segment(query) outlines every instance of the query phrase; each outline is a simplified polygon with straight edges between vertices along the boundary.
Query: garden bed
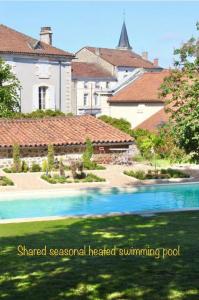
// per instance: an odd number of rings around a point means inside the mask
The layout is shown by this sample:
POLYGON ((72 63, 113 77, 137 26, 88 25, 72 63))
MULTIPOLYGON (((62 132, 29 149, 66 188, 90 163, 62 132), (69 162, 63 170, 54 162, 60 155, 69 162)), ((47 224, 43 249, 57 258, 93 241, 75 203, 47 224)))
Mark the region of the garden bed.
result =
POLYGON ((167 179, 176 178, 174 179, 181 178, 190 178, 190 175, 178 170, 172 169, 168 168, 170 169, 151 170, 148 170, 147 172, 140 170, 136 171, 132 170, 127 171, 126 169, 124 172, 124 174, 128 176, 133 177, 140 180, 157 179, 167 179))
POLYGON ((54 175, 46 175, 44 174, 40 177, 44 180, 51 184, 64 183, 78 183, 95 182, 103 182, 107 181, 105 179, 98 176, 92 173, 89 173, 84 176, 86 177, 80 178, 72 178, 68 176, 69 177, 64 176, 54 175))
POLYGON ((0 176, 0 186, 13 186, 14 185, 13 181, 5 176, 0 176))

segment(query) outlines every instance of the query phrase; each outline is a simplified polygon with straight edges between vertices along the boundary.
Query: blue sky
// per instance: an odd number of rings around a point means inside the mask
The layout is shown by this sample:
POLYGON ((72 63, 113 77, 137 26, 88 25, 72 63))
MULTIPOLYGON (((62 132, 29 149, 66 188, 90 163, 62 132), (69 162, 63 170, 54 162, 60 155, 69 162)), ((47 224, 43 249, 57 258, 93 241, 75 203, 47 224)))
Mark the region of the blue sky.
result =
POLYGON ((158 57, 162 66, 167 67, 172 65, 173 59, 173 49, 177 47, 193 35, 197 34, 195 25, 199 17, 199 2, 183 1, 172 2, 172 1, 165 2, 161 1, 147 2, 141 1, 137 2, 113 1, 92 1, 88 2, 84 1, 55 1, 37 1, 33 2, 29 1, 0 1, 0 23, 9 26, 34 37, 38 38, 41 26, 51 26, 53 30, 53 44, 58 47, 69 51, 74 52, 86 45, 111 48, 115 48, 117 45, 121 29, 123 18, 123 9, 126 13, 126 23, 130 41, 134 51, 140 53, 148 50, 150 59, 158 57))

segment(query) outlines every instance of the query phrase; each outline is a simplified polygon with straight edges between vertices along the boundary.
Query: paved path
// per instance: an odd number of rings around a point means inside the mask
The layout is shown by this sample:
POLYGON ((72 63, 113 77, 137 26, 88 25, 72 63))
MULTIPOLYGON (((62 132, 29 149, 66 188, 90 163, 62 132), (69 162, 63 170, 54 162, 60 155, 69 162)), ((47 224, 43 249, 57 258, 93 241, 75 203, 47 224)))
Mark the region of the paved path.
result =
POLYGON ((187 179, 163 181, 159 180, 153 180, 141 181, 123 174, 123 171, 129 169, 140 169, 142 170, 147 169, 151 169, 151 167, 141 164, 136 163, 136 164, 130 167, 125 166, 121 166, 111 165, 106 166, 106 170, 102 170, 88 171, 106 179, 106 182, 96 183, 82 183, 50 184, 40 178, 42 173, 23 173, 7 174, 0 170, 0 175, 4 175, 12 179, 15 184, 15 186, 0 187, 0 192, 9 191, 25 191, 36 190, 34 191, 43 190, 55 190, 59 189, 72 190, 87 188, 102 187, 132 187, 137 185, 141 185, 158 183, 194 181, 199 181, 199 166, 186 166, 181 168, 194 177, 188 180, 187 179))

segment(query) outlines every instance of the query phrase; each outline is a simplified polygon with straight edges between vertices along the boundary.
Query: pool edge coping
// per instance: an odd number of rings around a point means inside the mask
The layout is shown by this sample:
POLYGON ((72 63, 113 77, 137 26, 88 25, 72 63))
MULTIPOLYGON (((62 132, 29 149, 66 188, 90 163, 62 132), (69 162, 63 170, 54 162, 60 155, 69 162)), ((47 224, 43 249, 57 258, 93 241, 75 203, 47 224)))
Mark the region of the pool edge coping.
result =
POLYGON ((133 216, 137 215, 143 217, 152 217, 159 214, 169 213, 182 212, 186 212, 199 211, 199 208, 187 208, 183 209, 165 210, 157 211, 159 210, 143 211, 137 211, 121 212, 116 212, 101 214, 92 214, 72 215, 59 216, 45 217, 25 218, 12 219, 0 220, 0 225, 7 224, 15 224, 31 222, 55 221, 70 219, 82 219, 93 218, 91 219, 98 218, 114 217, 129 216, 133 216))

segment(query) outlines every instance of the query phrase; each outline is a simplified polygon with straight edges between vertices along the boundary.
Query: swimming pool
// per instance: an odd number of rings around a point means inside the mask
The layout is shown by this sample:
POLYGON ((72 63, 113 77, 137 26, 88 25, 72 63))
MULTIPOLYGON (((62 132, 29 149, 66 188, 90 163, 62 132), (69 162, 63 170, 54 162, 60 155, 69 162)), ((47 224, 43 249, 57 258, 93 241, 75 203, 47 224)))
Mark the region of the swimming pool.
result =
POLYGON ((3 199, 1 194, 0 203, 0 220, 45 217, 55 217, 81 215, 91 215, 115 213, 162 211, 170 211, 178 209, 184 209, 199 208, 199 184, 173 184, 171 185, 152 186, 133 188, 129 190, 125 191, 117 189, 112 189, 105 191, 95 189, 84 192, 71 194, 62 194, 43 196, 33 196, 29 195, 19 197, 14 199, 12 198, 3 199))

